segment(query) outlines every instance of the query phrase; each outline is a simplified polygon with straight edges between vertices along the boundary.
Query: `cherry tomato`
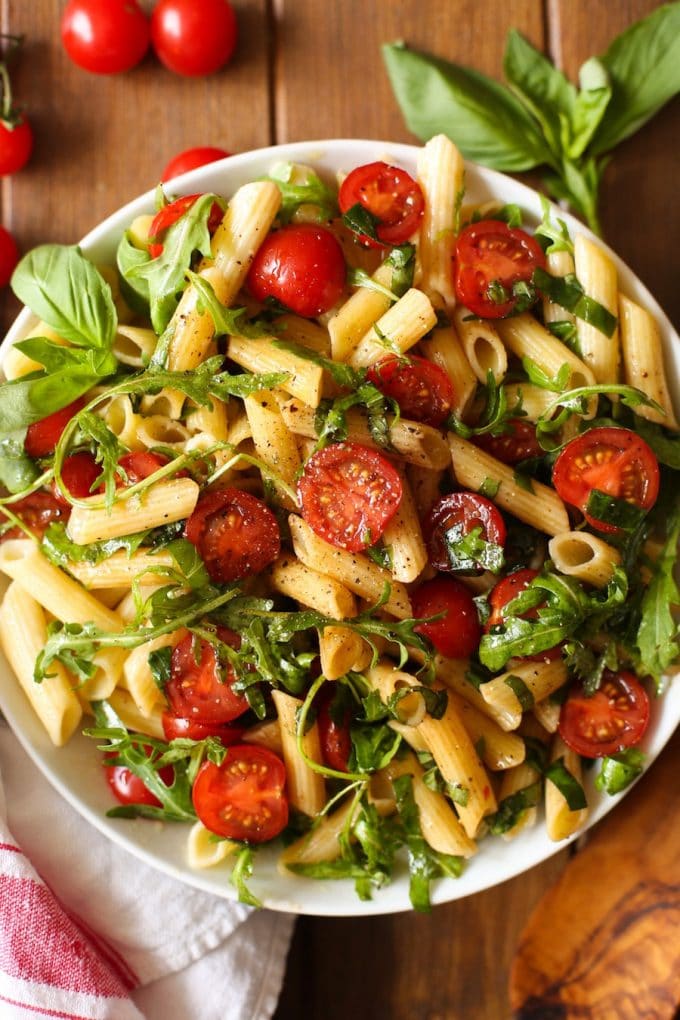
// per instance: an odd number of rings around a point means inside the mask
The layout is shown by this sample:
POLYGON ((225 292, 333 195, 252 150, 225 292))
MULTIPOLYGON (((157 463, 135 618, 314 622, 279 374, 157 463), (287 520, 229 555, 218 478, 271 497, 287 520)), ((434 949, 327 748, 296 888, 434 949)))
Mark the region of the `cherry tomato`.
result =
POLYGON ((215 72, 229 61, 235 49, 238 33, 236 16, 230 3, 224 0, 159 0, 151 14, 151 42, 159 59, 170 71, 185 76, 203 76, 215 72))
MULTIPOLYGON (((180 217, 190 209, 201 196, 196 194, 179 198, 160 209, 151 222, 148 235, 150 240, 148 248, 151 259, 159 256, 163 250, 163 244, 157 241, 180 217)), ((211 209, 207 225, 211 235, 217 229, 223 217, 223 211, 218 203, 214 202, 211 209)))
MULTIPOLYGON (((525 568, 516 571, 499 580, 490 593, 488 599, 491 612, 484 629, 488 634, 492 627, 503 624, 506 617, 505 606, 523 592, 534 578, 538 576, 539 571, 529 568, 525 568)), ((561 656, 560 645, 526 657, 530 661, 553 661, 561 656)), ((519 615, 524 619, 537 619, 539 610, 545 603, 541 604, 519 615)))
POLYGON ((379 161, 356 168, 350 172, 341 185, 338 198, 339 207, 343 214, 357 204, 362 205, 378 222, 376 226, 377 242, 363 234, 359 237, 362 243, 374 247, 403 244, 418 230, 426 205, 419 185, 406 171, 379 161))
MULTIPOLYGON (((439 571, 449 572, 453 570, 447 550, 447 533, 451 533, 451 538, 455 541, 470 533, 474 528, 481 528, 480 538, 486 542, 501 546, 505 546, 506 534, 506 526, 500 511, 490 500, 478 494, 469 492, 459 492, 443 496, 433 507, 424 524, 424 532, 431 564, 439 571)), ((481 569, 478 563, 475 569, 481 569)))
POLYGON ((116 479, 117 488, 129 487, 147 478, 169 462, 169 458, 162 454, 158 454, 147 451, 138 451, 122 455, 118 462, 127 477, 126 482, 119 474, 116 479))
MULTIPOLYGON (((142 779, 125 766, 115 765, 107 765, 105 761, 116 757, 115 752, 108 752, 105 756, 104 770, 108 784, 118 801, 123 804, 138 804, 161 807, 161 803, 151 791, 147 788, 142 779)), ((172 766, 166 766, 159 771, 159 776, 166 786, 170 786, 174 778, 174 771, 172 766)))
POLYGON ((0 121, 0 176, 10 175, 22 169, 30 157, 33 146, 33 134, 30 122, 21 114, 15 122, 0 121))
POLYGON ((212 580, 218 583, 226 583, 260 573, 278 556, 280 549, 280 534, 276 517, 263 501, 242 490, 228 488, 207 493, 200 498, 194 511, 187 521, 185 528, 185 537, 196 546, 212 580))
POLYGON ((347 772, 349 759, 352 747, 350 732, 351 713, 349 709, 334 705, 338 692, 333 684, 326 684, 319 693, 315 703, 317 707, 317 722, 322 753, 324 762, 328 767, 341 772, 347 772))
MULTIPOLYGON (((49 524, 62 520, 67 520, 69 515, 69 509, 56 499, 52 493, 41 491, 37 491, 8 506, 8 509, 21 519, 28 528, 37 537, 41 539, 49 524)), ((0 536, 0 541, 26 537, 20 527, 16 526, 9 529, 0 536)), ((6 520, 0 513, 0 523, 6 520)))
MULTIPOLYGON (((90 452, 80 451, 65 458, 61 470, 62 483, 73 498, 86 498, 94 493, 93 486, 101 474, 101 467, 90 452)), ((53 483, 52 490, 57 501, 64 506, 71 506, 55 483, 53 483)))
POLYGON ((222 764, 218 765, 208 761, 204 762, 199 769, 192 792, 193 803, 199 820, 211 831, 226 838, 254 843, 262 843, 273 839, 287 826, 289 810, 285 792, 286 774, 285 765, 278 756, 264 747, 243 744, 230 747, 222 764))
POLYGON ((41 458, 52 454, 66 426, 73 416, 79 412, 85 405, 85 400, 81 397, 66 406, 42 419, 29 425, 24 443, 24 449, 28 456, 34 458, 41 458))
POLYGON ((305 465, 298 487, 303 518, 317 535, 334 546, 356 552, 377 541, 398 509, 402 496, 402 484, 398 473, 391 463, 377 451, 353 442, 344 442, 331 445, 313 454, 305 465))
POLYGON ((545 267, 545 256, 537 241, 523 230, 509 227, 501 221, 483 220, 465 227, 457 238, 455 252, 455 289, 457 300, 477 316, 484 318, 498 318, 507 316, 515 307, 516 297, 512 295, 513 284, 530 281, 537 266, 545 267), (508 292, 508 300, 496 300, 488 288, 497 282, 508 292))
POLYGON ((162 712, 162 725, 165 738, 169 741, 178 738, 185 738, 199 741, 211 736, 219 738, 225 746, 238 742, 245 732, 244 727, 222 723, 206 723, 184 716, 178 716, 167 710, 162 712))
POLYGON ((473 437, 472 442, 487 453, 506 464, 514 465, 526 459, 541 456, 546 452, 541 448, 536 437, 536 427, 534 423, 520 419, 512 419, 508 423, 512 431, 498 435, 485 434, 473 437))
POLYGON ((4 227, 0 225, 0 287, 4 287, 10 282, 12 275, 20 257, 18 247, 15 240, 9 231, 4 227))
POLYGON ((553 485, 563 500, 579 508, 592 526, 604 532, 617 532, 618 528, 590 516, 585 510, 591 490, 597 490, 627 502, 645 511, 653 507, 658 495, 660 475, 656 456, 646 442, 629 429, 614 427, 596 427, 571 440, 558 455, 553 468, 553 485))
POLYGON ((74 63, 85 70, 100 74, 111 74, 128 70, 141 61, 149 45, 149 21, 135 0, 69 0, 63 12, 61 22, 61 38, 67 54, 74 63))
POLYGON ((334 235, 328 230, 310 223, 288 225, 270 233, 265 239, 255 256, 247 277, 248 289, 257 300, 275 299, 300 316, 313 317, 328 311, 339 299, 345 286, 346 268, 341 246, 334 235))
POLYGON ((615 673, 605 669, 600 687, 592 696, 586 696, 580 686, 572 691, 562 706, 560 714, 559 731, 565 743, 580 755, 589 758, 596 758, 615 754, 638 743, 646 730, 649 720, 650 708, 648 696, 644 688, 632 673, 624 671, 615 673))
POLYGON ((438 365, 424 358, 412 355, 407 359, 394 355, 390 355, 371 366, 366 377, 383 393, 396 401, 404 417, 436 427, 441 426, 450 414, 454 399, 454 389, 447 373, 438 365))
MULTIPOLYGON (((212 724, 229 723, 247 711, 249 706, 246 698, 232 689, 235 678, 231 667, 226 663, 223 678, 220 671, 214 646, 204 639, 195 639, 192 634, 188 634, 174 647, 171 658, 171 676, 164 688, 172 713, 193 723, 212 724)), ((217 633, 220 640, 237 648, 241 641, 238 636, 226 628, 219 628, 217 633)))
POLYGON ((232 154, 220 148, 204 146, 185 150, 174 157, 168 162, 161 176, 161 182, 167 182, 189 171, 227 157, 232 154))
POLYGON ((428 617, 443 613, 442 619, 419 625, 415 629, 431 641, 437 651, 444 656, 451 658, 465 658, 477 650, 481 634, 481 627, 473 597, 468 588, 461 582, 452 578, 438 577, 422 584, 411 593, 411 604, 414 617, 428 617))

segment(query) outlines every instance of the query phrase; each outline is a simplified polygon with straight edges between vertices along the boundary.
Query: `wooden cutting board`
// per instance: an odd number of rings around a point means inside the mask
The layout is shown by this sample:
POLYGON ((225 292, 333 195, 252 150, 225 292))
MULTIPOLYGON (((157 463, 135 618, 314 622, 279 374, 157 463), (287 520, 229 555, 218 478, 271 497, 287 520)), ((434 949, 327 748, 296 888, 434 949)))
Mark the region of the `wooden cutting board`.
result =
POLYGON ((585 848, 571 859, 556 885, 543 896, 520 937, 510 976, 510 1003, 518 1020, 672 1020, 680 1004, 680 732, 641 782, 593 832, 585 848))

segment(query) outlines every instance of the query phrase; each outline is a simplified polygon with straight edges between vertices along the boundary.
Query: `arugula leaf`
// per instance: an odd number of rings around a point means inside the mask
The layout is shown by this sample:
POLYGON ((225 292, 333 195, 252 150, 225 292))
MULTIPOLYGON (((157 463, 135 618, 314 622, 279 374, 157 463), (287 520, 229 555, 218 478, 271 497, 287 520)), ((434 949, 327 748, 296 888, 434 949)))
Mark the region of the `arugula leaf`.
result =
POLYGON ((635 640, 635 644, 640 656, 641 671, 653 677, 660 691, 663 674, 680 655, 680 637, 678 623, 671 608, 680 606, 680 591, 674 575, 678 543, 680 539, 680 509, 676 506, 668 518, 666 524, 666 542, 652 565, 652 577, 643 593, 640 609, 641 617, 635 640))
POLYGON ((636 747, 631 747, 610 757, 604 757, 601 762, 600 771, 595 780, 595 785, 598 790, 614 795, 621 792, 629 786, 643 771, 646 754, 636 747))
POLYGON ((256 850, 251 846, 243 846, 238 851, 235 863, 230 876, 230 882, 237 890, 239 902, 260 909, 264 904, 248 889, 247 882, 253 872, 253 857, 256 850))
POLYGON ((318 206, 318 221, 323 222, 331 219, 338 214, 336 194, 310 169, 305 167, 305 178, 303 182, 294 181, 293 178, 300 175, 299 169, 292 163, 281 163, 273 167, 268 177, 262 178, 264 180, 272 180, 279 188, 282 198, 278 219, 283 225, 290 221, 301 205, 318 206))
POLYGON ((374 279, 363 269, 357 267, 349 269, 347 279, 349 286, 355 287, 359 287, 379 293, 391 302, 396 302, 399 296, 374 279))
POLYGON ((199 312, 206 311, 211 315, 215 329, 215 336, 230 335, 244 336, 250 338, 258 338, 268 335, 271 331, 262 323, 247 320, 242 321, 247 311, 245 307, 227 308, 218 299, 210 282, 188 268, 186 275, 200 297, 198 308, 199 312))
POLYGON ((652 449, 659 461, 673 470, 680 471, 680 435, 668 435, 663 431, 662 427, 639 416, 635 418, 634 429, 648 444, 652 449))
POLYGON ((512 407, 508 407, 507 394, 505 388, 497 383, 493 374, 490 370, 487 374, 487 384, 481 389, 485 400, 484 407, 478 419, 477 425, 473 427, 465 424, 455 414, 451 414, 445 423, 445 427, 463 438, 469 439, 473 436, 485 434, 500 435, 510 431, 509 423, 514 419, 526 416, 526 412, 523 410, 521 393, 519 393, 512 407))
POLYGON ((497 574, 504 568, 504 560, 503 547, 482 537, 483 529, 480 525, 466 532, 464 523, 458 523, 444 531, 443 537, 450 569, 454 571, 477 572, 481 569, 497 574))
POLYGON ((557 374, 554 378, 549 377, 531 357, 525 355, 522 359, 522 366, 527 375, 529 381, 540 388, 559 393, 564 392, 570 377, 571 371, 570 365, 565 362, 560 368, 557 374))
POLYGON ((474 70, 413 51, 397 43, 383 45, 382 52, 392 86, 409 128, 423 141, 438 133, 443 133, 454 139, 465 158, 505 171, 523 171, 545 163, 554 164, 554 157, 531 114, 509 90, 492 79, 474 70))
POLYGON ((73 542, 67 537, 65 525, 59 522, 52 522, 45 531, 41 543, 41 548, 46 557, 57 566, 68 568, 70 562, 84 562, 96 564, 111 556, 115 551, 124 550, 131 556, 150 533, 146 532, 80 545, 73 542))
MULTIPOLYGON (((116 491, 116 481, 120 479, 122 470, 118 462, 126 451, 119 441, 116 435, 109 429, 104 420, 91 412, 84 410, 77 414, 78 427, 85 438, 93 441, 96 462, 102 466, 102 474, 97 480, 98 485, 103 481, 105 488, 105 500, 107 506, 112 506, 116 491)), ((60 464, 55 463, 55 477, 60 480, 60 464)))
POLYGON ((12 275, 11 286, 16 296, 63 338, 78 347, 109 350, 113 341, 117 325, 117 316, 110 288, 96 268, 83 254, 79 247, 50 244, 37 247, 22 258, 12 275))
POLYGON ((544 248, 546 255, 561 251, 566 251, 573 255, 574 247, 567 225, 561 218, 557 217, 555 224, 552 218, 553 206, 543 194, 539 195, 542 209, 542 219, 534 233, 534 237, 541 243, 549 242, 544 248))
POLYGON ((350 728, 352 747, 349 763, 349 767, 352 772, 363 773, 372 773, 387 766, 394 756, 401 745, 401 736, 383 723, 366 723, 359 721, 353 721, 350 728))

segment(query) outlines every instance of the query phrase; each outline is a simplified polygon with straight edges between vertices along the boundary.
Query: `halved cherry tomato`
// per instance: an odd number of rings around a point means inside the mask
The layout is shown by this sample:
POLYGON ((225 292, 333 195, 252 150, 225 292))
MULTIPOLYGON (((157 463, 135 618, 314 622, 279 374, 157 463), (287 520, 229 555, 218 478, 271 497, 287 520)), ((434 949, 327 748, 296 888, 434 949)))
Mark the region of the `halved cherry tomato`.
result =
POLYGON ((536 240, 520 228, 510 228, 503 222, 490 219, 470 224, 461 231, 456 242, 455 257, 455 289, 457 300, 479 318, 499 318, 507 316, 515 308, 516 298, 512 293, 513 285, 522 281, 529 282, 536 267, 545 267, 546 262, 544 253, 536 240), (501 285, 508 294, 507 300, 495 300, 489 286, 496 283, 501 285))
POLYGON ((171 159, 166 166, 161 176, 161 181, 166 182, 189 171, 218 160, 228 157, 230 153, 220 148, 205 146, 185 150, 171 159))
POLYGON ((595 519, 585 511, 591 491, 597 490, 627 502, 645 511, 653 506, 658 496, 660 476, 657 458, 646 442, 629 429, 614 427, 596 427, 571 440, 558 455, 553 468, 553 485, 562 499, 581 510, 589 523, 600 531, 612 533, 620 529, 612 525, 595 519))
POLYGON ((508 422, 511 431, 498 435, 484 434, 473 437, 472 442, 481 449, 505 464, 514 465, 526 459, 541 456, 545 453, 538 442, 536 435, 536 427, 534 423, 520 419, 513 419, 508 422))
POLYGON ((231 59, 236 45, 238 30, 235 12, 228 0, 160 0, 154 7, 151 17, 151 38, 153 47, 160 61, 172 72, 185 76, 203 76, 215 72, 231 59))
MULTIPOLYGON (((235 678, 233 671, 227 663, 224 668, 224 678, 221 674, 214 646, 205 639, 196 639, 189 633, 174 647, 171 658, 171 676, 164 689, 173 714, 202 724, 228 723, 242 715, 249 708, 247 699, 233 690, 235 678)), ((239 636, 226 628, 218 628, 218 638, 235 648, 240 644, 239 636)))
POLYGON ((278 756, 264 747, 243 744, 230 747, 221 766, 207 761, 200 766, 193 788, 192 797, 197 816, 207 829, 226 838, 254 843, 262 843, 275 838, 285 827, 288 821, 288 801, 285 793, 286 773, 285 765, 278 756))
POLYGON ((228 488, 209 492, 200 498, 194 511, 188 519, 185 528, 185 537, 197 547, 212 580, 222 584, 260 573, 278 556, 280 549, 280 532, 276 517, 263 501, 242 490, 228 488))
POLYGON ((404 417, 436 427, 441 426, 451 412, 454 399, 454 388, 446 372, 438 365, 422 357, 412 355, 407 359, 393 354, 371 365, 366 378, 383 393, 396 401, 404 417))
POLYGON ((580 755, 589 758, 596 758, 615 754, 638 743, 646 730, 649 720, 650 708, 648 696, 644 688, 634 675, 628 671, 614 672, 605 669, 600 686, 592 696, 586 696, 580 686, 571 692, 561 708, 559 726, 559 731, 565 743, 580 755))
POLYGON ((127 477, 126 482, 119 474, 116 478, 117 487, 128 487, 136 484, 154 473, 169 462, 169 458, 162 454, 158 454, 147 451, 138 451, 125 454, 119 459, 118 463, 127 477))
POLYGON ((79 398, 57 411, 29 425, 24 443, 24 449, 29 457, 38 458, 50 455, 54 450, 66 426, 73 416, 85 406, 84 398, 79 398))
POLYGON ((226 747, 240 741, 245 731, 244 727, 222 723, 211 723, 201 722, 185 716, 178 716, 165 709, 161 718, 164 735, 168 741, 178 738, 185 738, 198 741, 211 737, 218 737, 226 747))
POLYGON ((433 507, 424 523, 423 529, 431 564, 439 571, 452 572, 451 561, 447 551, 447 533, 451 533, 453 540, 460 539, 476 528, 481 528, 480 538, 484 541, 504 547, 506 536, 506 526, 500 511, 490 500, 478 494, 470 492, 457 492, 442 497, 433 507))
MULTIPOLYGON (((527 567, 516 571, 499 580, 490 593, 488 599, 491 612, 484 629, 488 634, 492 627, 500 625, 505 622, 506 615, 504 611, 506 606, 526 589, 532 580, 538 576, 539 571, 527 567)), ((544 651, 525 657, 529 660, 549 662, 558 659, 561 655, 560 647, 556 646, 544 651)), ((527 619, 537 619, 539 610, 545 604, 544 603, 522 613, 520 618, 527 619)))
MULTIPOLYGON (((147 788, 142 779, 125 766, 105 764, 107 761, 116 757, 115 752, 107 752, 104 757, 104 769, 107 782, 118 801, 123 804, 139 804, 157 807, 162 807, 161 803, 155 795, 147 788)), ((158 776, 166 786, 171 786, 174 778, 174 768, 170 765, 159 770, 158 776)))
POLYGON ((437 651, 444 656, 452 658, 465 658, 477 650, 481 635, 481 628, 477 611, 471 592, 462 582, 449 577, 438 577, 422 584, 411 593, 411 604, 414 617, 421 618, 444 614, 441 619, 419 625, 415 629, 431 641, 437 651))
MULTIPOLYGON (((54 522, 68 519, 70 509, 61 502, 57 500, 51 492, 37 491, 9 505, 8 509, 21 519, 28 528, 36 537, 41 538, 49 525, 54 522)), ((25 538, 24 532, 17 526, 9 529, 0 536, 0 541, 17 538, 25 538)), ((4 521, 4 517, 0 514, 0 524, 4 521)))
MULTIPOLYGON (((97 464, 94 455, 87 451, 80 451, 66 457, 61 467, 61 479, 68 492, 75 498, 86 498, 94 493, 93 485, 101 475, 101 466, 97 464)), ((51 487, 56 500, 62 505, 71 506, 62 494, 55 481, 51 487)))
POLYGON ((135 0, 68 0, 61 17, 61 38, 67 54, 76 65, 90 72, 101 74, 119 73, 130 69, 140 61, 146 52, 149 42, 149 21, 135 0))
MULTIPOLYGON (((176 222, 190 209, 201 196, 199 193, 179 198, 160 209, 151 222, 148 234, 150 241, 148 248, 151 258, 157 258, 163 251, 163 244, 157 240, 176 222)), ((222 209, 218 203, 214 202, 211 207, 207 225, 209 233, 214 233, 221 221, 224 214, 222 209)))
POLYGON ((319 694, 315 703, 317 710, 317 724, 324 763, 330 768, 343 772, 348 772, 348 762, 352 747, 350 732, 351 711, 347 708, 337 704, 337 699, 341 692, 336 689, 337 685, 325 684, 319 694))
POLYGON ((274 299, 298 315, 312 318, 327 311, 339 300, 345 286, 346 266, 341 246, 335 236, 328 229, 309 223, 287 225, 270 233, 259 248, 248 273, 247 282, 251 294, 259 301, 274 299))
POLYGON ((425 203, 422 191, 418 183, 404 170, 379 161, 355 168, 347 175, 340 188, 338 200, 340 210, 343 214, 359 203, 377 220, 376 229, 377 241, 363 234, 358 237, 366 246, 379 247, 404 243, 417 231, 424 213, 425 203))
POLYGON ((331 445, 313 454, 307 462, 298 485, 298 490, 303 518, 317 535, 334 546, 354 552, 361 550, 377 541, 396 512, 401 501, 403 489, 399 474, 390 462, 377 451, 353 442, 344 442, 331 445))

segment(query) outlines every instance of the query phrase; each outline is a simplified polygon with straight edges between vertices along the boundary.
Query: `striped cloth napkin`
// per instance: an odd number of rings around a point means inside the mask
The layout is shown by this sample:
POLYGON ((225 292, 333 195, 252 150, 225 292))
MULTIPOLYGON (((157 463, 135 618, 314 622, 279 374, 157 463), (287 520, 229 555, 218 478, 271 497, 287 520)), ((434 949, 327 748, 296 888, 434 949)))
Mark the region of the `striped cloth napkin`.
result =
POLYGON ((294 918, 289 915, 257 911, 190 888, 152 869, 105 838, 58 796, 29 759, 8 727, 0 725, 0 1012, 2 1020, 54 1017, 63 1020, 248 1020, 269 1020, 276 1008, 294 918))

